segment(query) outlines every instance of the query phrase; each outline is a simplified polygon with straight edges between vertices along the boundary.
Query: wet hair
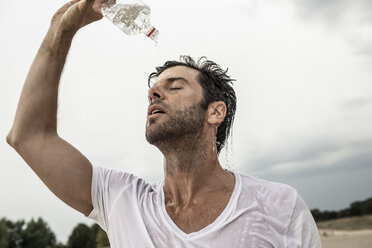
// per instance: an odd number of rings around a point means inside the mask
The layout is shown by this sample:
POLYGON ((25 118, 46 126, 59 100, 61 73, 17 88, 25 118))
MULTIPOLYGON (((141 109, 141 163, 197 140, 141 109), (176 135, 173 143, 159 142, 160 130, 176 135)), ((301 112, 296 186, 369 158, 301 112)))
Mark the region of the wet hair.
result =
POLYGON ((218 155, 224 146, 227 138, 229 136, 231 127, 234 119, 236 108, 236 95, 234 90, 232 87, 232 82, 236 81, 227 75, 228 69, 224 70, 216 63, 203 56, 196 61, 191 57, 187 55, 180 56, 180 61, 166 61, 163 66, 156 67, 156 72, 151 73, 148 78, 148 86, 151 86, 152 79, 158 76, 167 69, 176 66, 185 66, 199 71, 198 81, 203 90, 203 99, 201 102, 201 107, 206 111, 210 103, 217 101, 222 101, 226 104, 227 110, 224 120, 218 127, 216 138, 217 151, 218 155))

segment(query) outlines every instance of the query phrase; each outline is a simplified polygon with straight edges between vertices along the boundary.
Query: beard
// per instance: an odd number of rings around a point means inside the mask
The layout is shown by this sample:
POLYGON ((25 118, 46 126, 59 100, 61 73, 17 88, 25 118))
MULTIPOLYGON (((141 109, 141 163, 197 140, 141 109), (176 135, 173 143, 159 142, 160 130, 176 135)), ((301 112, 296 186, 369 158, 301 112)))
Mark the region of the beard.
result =
POLYGON ((156 119, 149 119, 146 128, 146 138, 149 143, 154 145, 176 141, 183 137, 189 136, 194 137, 200 132, 204 125, 206 111, 202 108, 200 103, 191 106, 183 110, 176 110, 167 112, 168 118, 166 121, 160 123, 156 123, 156 119))

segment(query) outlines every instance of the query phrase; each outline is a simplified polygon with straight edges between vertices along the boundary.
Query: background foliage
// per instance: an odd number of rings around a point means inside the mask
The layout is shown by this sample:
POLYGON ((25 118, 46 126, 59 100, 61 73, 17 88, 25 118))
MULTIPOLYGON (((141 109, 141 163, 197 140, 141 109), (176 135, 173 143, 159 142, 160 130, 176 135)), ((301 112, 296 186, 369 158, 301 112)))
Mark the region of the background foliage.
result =
POLYGON ((351 203, 349 208, 342 209, 338 211, 320 211, 319 209, 315 209, 311 210, 311 212, 316 222, 324 221, 334 219, 346 217, 362 216, 363 215, 372 214, 372 198, 369 198, 363 201, 358 201, 351 203))
POLYGON ((41 217, 36 220, 32 219, 27 223, 23 220, 19 220, 14 222, 3 217, 0 221, 0 248, 102 248, 109 247, 109 242, 105 231, 103 230, 96 224, 91 225, 90 227, 85 224, 79 223, 72 231, 68 239, 67 244, 63 244, 56 241, 56 236, 45 221, 41 217))

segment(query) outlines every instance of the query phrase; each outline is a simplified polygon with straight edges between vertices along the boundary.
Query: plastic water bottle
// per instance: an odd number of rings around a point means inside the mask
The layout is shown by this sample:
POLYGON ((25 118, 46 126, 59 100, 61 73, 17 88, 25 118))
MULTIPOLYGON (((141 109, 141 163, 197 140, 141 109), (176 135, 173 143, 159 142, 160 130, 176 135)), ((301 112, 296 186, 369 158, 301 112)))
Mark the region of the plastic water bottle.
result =
POLYGON ((108 19, 127 35, 133 35, 137 34, 142 33, 153 40, 157 43, 158 41, 159 31, 155 27, 151 25, 150 20, 150 14, 151 12, 150 7, 140 0, 101 0, 101 9, 102 15, 108 19))

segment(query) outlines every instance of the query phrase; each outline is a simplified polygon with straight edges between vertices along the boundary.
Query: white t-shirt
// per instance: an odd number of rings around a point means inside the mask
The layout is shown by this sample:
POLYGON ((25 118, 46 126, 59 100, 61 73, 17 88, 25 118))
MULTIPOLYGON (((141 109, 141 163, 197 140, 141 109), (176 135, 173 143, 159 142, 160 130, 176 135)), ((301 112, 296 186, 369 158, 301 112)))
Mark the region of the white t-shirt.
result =
POLYGON ((93 166, 92 191, 92 199, 94 208, 88 217, 96 221, 107 233, 112 248, 179 248, 202 247, 225 248, 287 247, 294 248, 321 247, 319 234, 313 218, 306 204, 294 189, 286 185, 267 181, 235 172, 235 186, 229 202, 219 217, 212 223, 199 231, 187 234, 178 228, 166 212, 163 189, 164 179, 155 184, 148 184, 144 180, 127 173, 93 166))

